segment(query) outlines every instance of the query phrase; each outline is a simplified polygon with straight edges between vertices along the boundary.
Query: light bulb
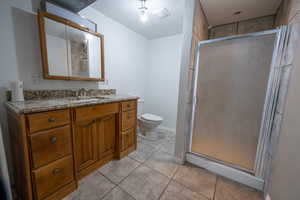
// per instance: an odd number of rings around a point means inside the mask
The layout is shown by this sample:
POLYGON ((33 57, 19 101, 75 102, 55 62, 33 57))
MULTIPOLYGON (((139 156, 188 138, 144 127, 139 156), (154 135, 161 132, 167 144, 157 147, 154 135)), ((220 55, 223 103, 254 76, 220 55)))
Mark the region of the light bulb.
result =
POLYGON ((146 23, 148 20, 148 15, 145 13, 144 13, 140 15, 140 18, 141 22, 146 23))

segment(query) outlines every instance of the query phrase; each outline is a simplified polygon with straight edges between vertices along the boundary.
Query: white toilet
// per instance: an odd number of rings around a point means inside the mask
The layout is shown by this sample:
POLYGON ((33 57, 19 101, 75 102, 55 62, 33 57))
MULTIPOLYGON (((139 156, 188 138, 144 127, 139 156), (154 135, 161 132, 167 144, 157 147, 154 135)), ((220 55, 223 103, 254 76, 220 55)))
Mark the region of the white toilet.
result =
POLYGON ((151 133, 155 132, 155 129, 163 122, 163 118, 159 116, 152 114, 146 113, 145 115, 143 112, 144 101, 141 98, 138 102, 138 125, 141 136, 148 137, 148 136, 153 138, 153 133, 151 136, 151 133))

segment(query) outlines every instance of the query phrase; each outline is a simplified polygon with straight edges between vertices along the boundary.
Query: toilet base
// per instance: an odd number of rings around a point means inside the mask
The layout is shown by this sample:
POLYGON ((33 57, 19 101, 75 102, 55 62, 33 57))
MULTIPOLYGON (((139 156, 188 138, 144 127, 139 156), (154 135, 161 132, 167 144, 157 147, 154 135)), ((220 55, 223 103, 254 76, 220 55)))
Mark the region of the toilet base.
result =
POLYGON ((159 136, 153 132, 149 134, 148 132, 147 135, 145 135, 140 132, 139 131, 138 136, 146 140, 151 141, 158 141, 159 140, 159 136))
POLYGON ((149 131, 145 133, 146 132, 142 133, 139 129, 137 132, 139 137, 140 137, 146 140, 151 141, 157 141, 165 138, 166 137, 164 133, 161 132, 157 129, 152 130, 154 131, 149 131))
MULTIPOLYGON (((142 117, 138 117, 138 121, 139 135, 145 139, 148 140, 152 141, 156 141, 160 139, 157 129, 157 128, 162 122, 162 117, 161 120, 151 120, 143 119, 142 117)), ((155 116, 159 118, 161 117, 157 116, 155 116)), ((150 115, 152 114, 147 114, 150 115)))

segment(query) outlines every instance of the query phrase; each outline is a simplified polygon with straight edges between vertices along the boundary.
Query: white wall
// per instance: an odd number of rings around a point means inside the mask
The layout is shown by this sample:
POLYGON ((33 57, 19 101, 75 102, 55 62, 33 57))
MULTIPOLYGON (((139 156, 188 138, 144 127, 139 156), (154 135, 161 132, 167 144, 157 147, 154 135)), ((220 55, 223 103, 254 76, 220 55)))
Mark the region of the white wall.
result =
POLYGON ((106 75, 108 78, 108 87, 112 88, 116 88, 118 92, 126 94, 134 94, 140 96, 145 102, 143 111, 159 115, 164 118, 163 127, 175 131, 176 125, 179 76, 181 52, 181 48, 182 34, 178 35, 151 40, 147 39, 115 21, 105 16, 91 7, 88 7, 79 13, 97 23, 99 28, 98 32, 104 34, 105 38, 105 53, 106 75))
POLYGON ((68 51, 67 42, 65 38, 62 38, 48 34, 46 34, 46 39, 47 37, 46 43, 47 47, 47 51, 49 70, 49 74, 61 76, 62 75, 67 76, 69 75, 68 56, 68 51))
POLYGON ((145 85, 146 84, 145 80, 147 76, 148 62, 148 40, 144 37, 113 20, 105 16, 91 7, 88 7, 79 13, 98 24, 98 32, 104 35, 105 55, 105 73, 108 80, 108 85, 104 86, 107 87, 117 89, 117 93, 128 94, 132 94, 144 97, 145 85))
POLYGON ((175 132, 176 127, 177 111, 178 95, 179 79, 180 67, 181 51, 182 35, 180 34, 178 35, 161 38, 149 41, 149 65, 146 89, 147 92, 145 98, 145 106, 144 111, 147 113, 151 113, 159 115, 163 117, 164 119, 162 126, 175 132))
MULTIPOLYGON (((10 191, 7 171, 5 154, 4 147, 3 143, 6 143, 5 147, 9 147, 8 139, 5 110, 3 104, 5 100, 5 92, 7 85, 7 81, 18 79, 18 68, 16 56, 16 49, 14 36, 13 31, 12 5, 17 6, 24 9, 30 9, 31 7, 28 1, 13 1, 5 0, 1 1, 0 12, 0 28, 1 26, 0 35, 0 119, 1 125, 3 132, 0 131, 0 167, 1 171, 0 175, 0 179, 5 182, 6 189, 8 192, 10 191)), ((6 152, 9 157, 9 152, 6 148, 6 152)))

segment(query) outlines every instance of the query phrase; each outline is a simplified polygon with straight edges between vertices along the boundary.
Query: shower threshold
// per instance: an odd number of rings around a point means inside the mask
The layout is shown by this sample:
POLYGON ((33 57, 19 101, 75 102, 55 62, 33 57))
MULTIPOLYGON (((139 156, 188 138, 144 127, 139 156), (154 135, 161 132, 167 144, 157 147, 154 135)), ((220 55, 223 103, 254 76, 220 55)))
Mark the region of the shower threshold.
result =
POLYGON ((186 158, 187 162, 188 162, 202 168, 207 169, 207 170, 224 177, 228 178, 232 180, 248 186, 256 189, 262 191, 264 186, 264 181, 262 178, 258 177, 255 176, 253 171, 251 171, 237 167, 237 166, 230 165, 221 161, 218 161, 199 154, 189 152, 189 153, 186 154, 186 158))

